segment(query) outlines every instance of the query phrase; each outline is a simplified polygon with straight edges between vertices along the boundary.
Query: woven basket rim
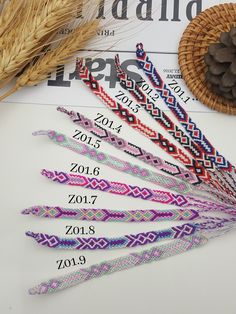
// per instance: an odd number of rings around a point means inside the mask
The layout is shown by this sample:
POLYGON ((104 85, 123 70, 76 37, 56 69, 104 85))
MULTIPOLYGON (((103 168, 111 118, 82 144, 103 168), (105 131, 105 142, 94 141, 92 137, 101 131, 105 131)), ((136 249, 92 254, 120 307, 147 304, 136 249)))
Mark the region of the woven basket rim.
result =
POLYGON ((236 106, 230 101, 216 94, 211 90, 210 85, 206 83, 205 76, 206 66, 203 59, 204 54, 205 54, 210 43, 219 41, 219 36, 222 31, 228 31, 231 27, 236 26, 236 3, 226 3, 217 5, 211 7, 202 12, 189 23, 182 36, 179 45, 179 53, 178 58, 181 72, 186 84, 196 98, 205 105, 214 110, 228 114, 236 115, 236 106))

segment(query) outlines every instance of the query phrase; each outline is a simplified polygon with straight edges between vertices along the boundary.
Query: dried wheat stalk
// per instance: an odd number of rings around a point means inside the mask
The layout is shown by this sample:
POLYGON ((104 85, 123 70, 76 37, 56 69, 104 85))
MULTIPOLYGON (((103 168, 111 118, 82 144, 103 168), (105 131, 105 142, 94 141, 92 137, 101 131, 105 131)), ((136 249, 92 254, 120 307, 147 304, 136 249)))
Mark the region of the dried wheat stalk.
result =
POLYGON ((48 77, 48 74, 56 70, 58 66, 67 63, 77 51, 85 47, 88 41, 95 36, 100 26, 100 21, 95 18, 96 7, 100 1, 96 0, 92 1, 86 0, 0 0, 0 4, 3 9, 0 12, 0 27, 1 31, 0 40, 0 88, 4 87, 18 75, 14 88, 0 97, 0 101, 6 97, 24 86, 29 86, 36 85, 48 77), (77 13, 82 12, 82 8, 86 13, 87 18, 83 20, 83 24, 76 23, 77 27, 68 35, 58 39, 57 33, 62 27, 70 25, 75 19, 77 13), (51 50, 44 50, 53 43, 51 50), (10 10, 12 13, 11 17, 9 14, 10 10))
POLYGON ((55 71, 59 65, 64 64, 69 61, 74 54, 79 50, 85 47, 89 40, 94 37, 97 32, 99 28, 99 20, 93 20, 77 27, 66 39, 62 40, 58 47, 51 51, 40 57, 35 64, 29 66, 23 74, 17 79, 16 84, 11 90, 1 97, 0 96, 0 101, 7 97, 11 94, 15 92, 24 86, 32 86, 36 85, 45 79, 46 79, 49 73, 55 71))
POLYGON ((2 53, 2 57, 0 60, 0 81, 7 81, 13 77, 22 70, 22 68, 34 58, 44 46, 48 44, 48 40, 54 35, 56 30, 70 21, 74 17, 76 5, 81 5, 83 1, 81 0, 27 0, 27 10, 26 14, 27 18, 24 24, 16 30, 15 36, 17 37, 17 40, 13 42, 11 46, 3 49, 2 53))
MULTIPOLYGON (((25 1, 21 1, 21 6, 19 9, 19 14, 16 14, 13 21, 12 22, 9 26, 9 27, 0 38, 0 50, 1 58, 0 62, 4 60, 4 55, 10 54, 12 48, 16 42, 17 41, 21 39, 19 38, 18 37, 19 33, 23 30, 29 18, 29 12, 31 12, 35 0, 27 0, 30 2, 25 1)), ((11 73, 13 74, 7 78, 3 80, 0 79, 0 88, 7 84, 15 75, 15 73, 11 73)), ((9 6, 11 1, 12 0, 7 0, 5 6, 9 6)))

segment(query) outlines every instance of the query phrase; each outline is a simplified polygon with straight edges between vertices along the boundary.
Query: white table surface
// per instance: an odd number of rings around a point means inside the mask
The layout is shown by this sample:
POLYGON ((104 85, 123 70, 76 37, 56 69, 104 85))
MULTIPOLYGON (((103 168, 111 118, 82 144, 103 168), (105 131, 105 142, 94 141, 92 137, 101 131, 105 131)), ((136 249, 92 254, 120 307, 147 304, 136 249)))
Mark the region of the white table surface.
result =
MULTIPOLYGON (((39 174, 42 168, 69 171, 71 162, 77 162, 86 166, 98 166, 102 169, 100 177, 152 188, 156 186, 100 165, 72 152, 52 144, 46 137, 32 137, 32 131, 44 129, 55 129, 72 137, 76 128, 63 114, 56 112, 56 106, 46 101, 47 97, 51 100, 53 92, 57 103, 57 92, 62 93, 56 87, 54 90, 40 87, 31 93, 27 101, 26 91, 0 104, 0 135, 1 155, 0 159, 1 187, 1 221, 0 234, 1 238, 0 277, 0 313, 29 314, 59 314, 70 313, 93 314, 144 313, 153 314, 235 314, 236 302, 235 293, 236 271, 236 252, 235 247, 236 233, 232 232, 211 242, 204 247, 172 258, 94 280, 59 293, 47 296, 28 296, 27 289, 52 277, 69 273, 74 269, 57 270, 56 260, 79 257, 80 252, 51 250, 37 245, 24 235, 26 231, 44 232, 65 236, 65 226, 69 224, 75 226, 96 226, 96 236, 113 236, 165 228, 169 223, 124 224, 50 220, 21 215, 21 210, 34 205, 56 205, 67 206, 68 194, 75 193, 82 195, 98 195, 97 208, 125 209, 158 208, 163 207, 152 203, 90 191, 81 188, 61 186, 48 181, 39 174), (37 101, 40 96, 38 91, 44 93, 41 100, 37 101)), ((197 103, 190 108, 190 115, 216 147, 234 164, 236 163, 236 151, 234 139, 236 132, 235 117, 211 111, 197 103)), ((89 99, 78 96, 77 107, 71 107, 92 118, 99 112, 119 123, 118 119, 109 110, 89 99)), ((121 136, 128 137, 135 143, 140 144, 160 156, 173 161, 146 139, 123 124, 121 136)), ((126 254, 126 249, 116 251, 82 252, 86 257, 88 266, 126 254)), ((143 164, 137 161, 103 142, 101 149, 114 155, 141 165, 143 164)), ((156 128, 155 123, 142 112, 140 114, 146 122, 156 128)), ((72 96, 68 88, 64 93, 64 101, 72 96)), ((204 7, 223 1, 209 1, 204 7)), ((88 91, 79 85, 81 91, 91 97, 88 91)), ((140 251, 142 247, 128 251, 140 251)))

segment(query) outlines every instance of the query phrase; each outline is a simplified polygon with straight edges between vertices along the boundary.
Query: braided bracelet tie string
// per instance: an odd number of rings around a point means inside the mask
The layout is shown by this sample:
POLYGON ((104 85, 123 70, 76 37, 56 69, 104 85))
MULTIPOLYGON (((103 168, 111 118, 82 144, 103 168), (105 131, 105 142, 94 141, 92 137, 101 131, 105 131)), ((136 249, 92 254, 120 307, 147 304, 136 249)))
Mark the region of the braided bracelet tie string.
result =
POLYGON ((120 150, 128 154, 153 167, 158 170, 177 178, 185 182, 189 182, 195 186, 195 191, 198 193, 201 189, 218 199, 222 201, 233 205, 235 202, 230 196, 226 195, 222 192, 214 189, 207 186, 195 175, 191 172, 171 163, 168 162, 146 151, 138 146, 123 139, 114 134, 98 125, 91 120, 85 117, 81 114, 73 111, 69 111, 62 107, 58 107, 57 110, 66 114, 67 114, 74 123, 90 132, 94 135, 110 144, 120 150), (202 183, 199 185, 200 181, 202 183))
POLYGON ((162 79, 160 75, 157 71, 154 65, 150 59, 147 55, 143 48, 143 44, 139 43, 141 44, 137 44, 137 49, 136 54, 138 63, 148 78, 152 85, 178 120, 182 125, 190 136, 199 146, 207 155, 217 166, 219 168, 226 171, 234 171, 235 169, 230 162, 225 159, 213 146, 201 131, 192 120, 189 116, 185 109, 181 106, 162 79))

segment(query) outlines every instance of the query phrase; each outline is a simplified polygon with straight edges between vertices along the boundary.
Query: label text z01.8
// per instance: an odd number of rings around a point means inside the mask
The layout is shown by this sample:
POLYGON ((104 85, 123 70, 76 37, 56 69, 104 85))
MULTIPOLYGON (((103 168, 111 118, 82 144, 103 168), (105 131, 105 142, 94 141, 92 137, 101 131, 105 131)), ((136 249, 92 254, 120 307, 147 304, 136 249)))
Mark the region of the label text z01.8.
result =
POLYGON ((94 226, 84 227, 70 226, 66 226, 66 235, 94 235, 95 233, 95 228, 94 226))

